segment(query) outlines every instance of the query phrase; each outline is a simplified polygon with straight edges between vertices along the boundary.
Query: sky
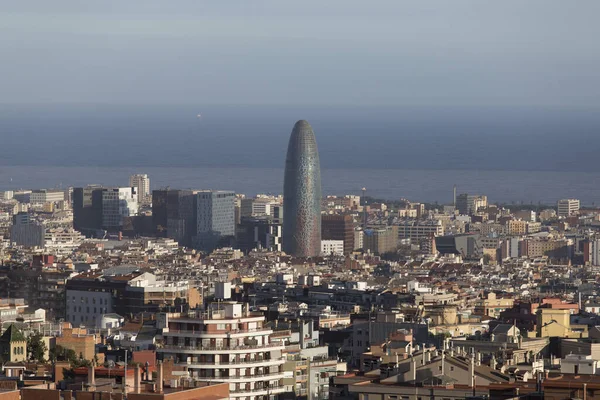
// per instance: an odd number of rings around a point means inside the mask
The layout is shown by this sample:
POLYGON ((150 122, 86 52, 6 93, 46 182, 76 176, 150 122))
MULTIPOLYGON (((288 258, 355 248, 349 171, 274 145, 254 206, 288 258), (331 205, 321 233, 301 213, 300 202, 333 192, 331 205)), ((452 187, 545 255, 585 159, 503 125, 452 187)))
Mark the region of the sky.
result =
POLYGON ((105 0, 101 1, 57 0, 2 1, 0 9, 0 104, 94 103, 123 104, 303 105, 516 106, 582 108, 600 107, 600 53, 598 49, 600 2, 596 0, 565 1, 549 0, 451 0, 327 0, 282 1, 278 0, 203 1, 199 0, 105 0))

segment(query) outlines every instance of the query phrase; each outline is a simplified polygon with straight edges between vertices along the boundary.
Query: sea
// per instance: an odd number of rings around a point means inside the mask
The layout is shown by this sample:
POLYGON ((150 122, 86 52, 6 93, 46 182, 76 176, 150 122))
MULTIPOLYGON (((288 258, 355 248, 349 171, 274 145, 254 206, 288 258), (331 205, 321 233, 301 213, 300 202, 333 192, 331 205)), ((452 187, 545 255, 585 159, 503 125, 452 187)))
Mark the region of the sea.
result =
POLYGON ((370 196, 391 200, 403 198, 417 202, 451 204, 454 184, 458 193, 484 194, 495 203, 553 204, 560 198, 579 198, 585 206, 600 203, 600 114, 598 110, 519 107, 362 107, 267 106, 54 104, 50 105, 0 105, 0 190, 63 188, 90 184, 127 185, 130 173, 147 173, 153 187, 233 190, 248 195, 283 192, 283 168, 289 135, 296 119, 307 119, 315 130, 321 162, 323 192, 328 195, 359 194, 364 186, 370 196))

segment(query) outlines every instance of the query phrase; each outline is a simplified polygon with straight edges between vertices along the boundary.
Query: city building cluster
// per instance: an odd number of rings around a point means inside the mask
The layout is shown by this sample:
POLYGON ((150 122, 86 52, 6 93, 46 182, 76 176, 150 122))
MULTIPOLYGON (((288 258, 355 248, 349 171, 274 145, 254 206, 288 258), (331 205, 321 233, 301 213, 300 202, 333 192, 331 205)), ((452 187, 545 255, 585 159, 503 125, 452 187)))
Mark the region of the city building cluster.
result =
POLYGON ((33 189, 0 192, 0 399, 86 399, 177 400, 354 399, 359 400, 600 398, 600 208, 583 206, 577 199, 563 199, 552 205, 498 205, 484 195, 455 193, 452 204, 431 204, 400 199, 378 199, 367 196, 367 187, 352 194, 322 196, 319 158, 315 135, 307 121, 299 121, 292 130, 286 159, 283 195, 265 194, 247 196, 230 190, 153 188, 146 174, 131 175, 128 186, 109 187, 96 185, 63 189, 33 189))

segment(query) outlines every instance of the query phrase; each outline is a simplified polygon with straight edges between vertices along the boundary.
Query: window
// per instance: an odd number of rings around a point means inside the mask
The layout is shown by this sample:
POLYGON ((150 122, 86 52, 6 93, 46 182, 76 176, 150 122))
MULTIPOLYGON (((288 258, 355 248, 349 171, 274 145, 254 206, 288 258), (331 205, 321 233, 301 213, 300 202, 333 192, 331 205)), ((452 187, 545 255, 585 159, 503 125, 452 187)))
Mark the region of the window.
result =
POLYGON ((450 368, 450 371, 454 371, 454 367, 452 365, 450 368))

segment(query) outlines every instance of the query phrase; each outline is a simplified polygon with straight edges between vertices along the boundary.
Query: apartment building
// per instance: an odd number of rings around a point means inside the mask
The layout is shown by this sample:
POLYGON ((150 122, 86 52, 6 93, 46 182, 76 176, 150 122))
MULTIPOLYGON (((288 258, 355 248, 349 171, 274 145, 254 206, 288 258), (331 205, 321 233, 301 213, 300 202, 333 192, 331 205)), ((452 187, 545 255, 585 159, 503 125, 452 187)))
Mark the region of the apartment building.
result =
POLYGON ((186 367, 190 377, 196 381, 210 383, 229 383, 230 398, 253 400, 276 397, 285 392, 283 366, 285 359, 282 354, 285 346, 280 342, 271 342, 273 330, 265 326, 265 318, 262 313, 251 312, 248 306, 237 302, 212 303, 206 312, 158 314, 158 326, 162 331, 164 342, 157 350, 158 357, 163 359, 174 358, 180 366, 186 367))

